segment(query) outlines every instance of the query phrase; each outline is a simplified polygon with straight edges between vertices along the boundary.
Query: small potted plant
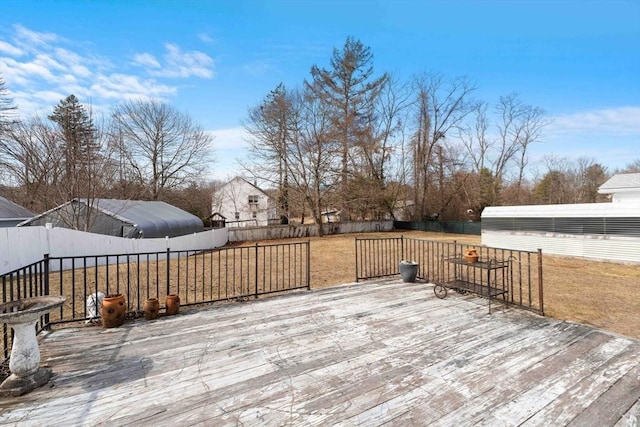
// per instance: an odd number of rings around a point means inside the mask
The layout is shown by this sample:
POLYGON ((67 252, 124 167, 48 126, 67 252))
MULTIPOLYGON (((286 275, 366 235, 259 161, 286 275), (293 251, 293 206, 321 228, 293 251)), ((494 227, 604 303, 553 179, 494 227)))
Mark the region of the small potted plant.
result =
POLYGON ((399 264, 399 268, 400 272, 403 282, 410 283, 415 282, 417 276, 419 265, 416 261, 410 260, 402 260, 399 264))

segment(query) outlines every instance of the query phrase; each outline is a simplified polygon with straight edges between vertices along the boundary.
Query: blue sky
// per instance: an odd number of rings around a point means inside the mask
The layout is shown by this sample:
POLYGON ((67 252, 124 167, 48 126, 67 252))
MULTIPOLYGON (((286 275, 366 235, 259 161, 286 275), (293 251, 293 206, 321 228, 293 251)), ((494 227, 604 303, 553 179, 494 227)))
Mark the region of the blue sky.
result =
POLYGON ((328 69, 332 49, 342 47, 347 36, 354 36, 372 49, 376 73, 389 72, 407 79, 414 73, 437 72, 449 77, 467 76, 476 81, 478 98, 493 104, 499 97, 516 91, 523 102, 545 109, 554 122, 545 131, 545 140, 531 149, 532 165, 546 155, 593 158, 613 170, 640 157, 640 0, 426 1, 302 1, 135 1, 63 1, 3 0, 0 4, 0 71, 22 114, 45 113, 71 92, 98 112, 108 113, 110 107, 129 97, 158 97, 188 113, 215 136, 214 178, 226 178, 234 173, 234 160, 244 155, 242 120, 246 119, 248 108, 256 105, 281 82, 291 88, 300 86, 314 64, 328 69))

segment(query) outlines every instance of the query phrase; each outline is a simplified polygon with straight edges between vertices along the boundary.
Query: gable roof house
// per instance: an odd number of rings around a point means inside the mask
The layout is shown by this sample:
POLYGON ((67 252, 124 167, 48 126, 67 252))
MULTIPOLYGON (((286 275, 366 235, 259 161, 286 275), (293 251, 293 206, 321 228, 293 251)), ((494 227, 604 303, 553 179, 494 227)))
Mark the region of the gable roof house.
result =
POLYGON ((597 203, 486 207, 482 213, 482 244, 507 249, 532 250, 539 248, 548 253, 596 259, 640 263, 640 173, 614 175, 598 189, 599 194, 611 194, 611 202, 597 203))
POLYGON ((597 193, 604 194, 610 194, 612 203, 629 203, 634 204, 640 211, 640 173, 626 173, 624 174, 617 174, 613 176, 601 186, 599 188, 597 193))
POLYGON ((202 220, 196 216, 167 203, 159 201, 124 200, 112 199, 95 199, 88 203, 86 199, 74 199, 66 203, 19 224, 17 226, 44 226, 49 222, 55 227, 73 228, 93 233, 129 238, 154 238, 173 237, 204 231, 202 220))
POLYGON ((231 227, 266 226, 279 223, 275 201, 268 193, 241 177, 235 177, 223 185, 213 194, 212 203, 212 211, 226 218, 226 226, 231 227))
POLYGON ((19 205, 5 198, 0 196, 0 228, 7 227, 13 227, 22 222, 34 216, 34 213, 19 205))

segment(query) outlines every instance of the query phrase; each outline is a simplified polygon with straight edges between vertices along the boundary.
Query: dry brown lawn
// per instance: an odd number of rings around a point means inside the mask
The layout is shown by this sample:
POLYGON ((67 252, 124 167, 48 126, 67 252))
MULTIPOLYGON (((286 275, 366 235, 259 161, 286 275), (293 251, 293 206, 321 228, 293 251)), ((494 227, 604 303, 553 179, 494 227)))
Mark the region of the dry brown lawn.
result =
MULTIPOLYGON (((543 254, 543 277, 545 314, 555 318, 583 323, 631 337, 640 338, 640 265, 594 261, 577 258, 555 256, 543 254)), ((380 233, 363 234, 334 235, 310 239, 311 253, 311 286, 317 288, 355 282, 355 245, 354 241, 356 237, 380 237, 380 233)), ((455 241, 459 243, 481 244, 480 236, 459 235, 414 231, 384 233, 384 237, 403 236, 432 240, 455 241)))

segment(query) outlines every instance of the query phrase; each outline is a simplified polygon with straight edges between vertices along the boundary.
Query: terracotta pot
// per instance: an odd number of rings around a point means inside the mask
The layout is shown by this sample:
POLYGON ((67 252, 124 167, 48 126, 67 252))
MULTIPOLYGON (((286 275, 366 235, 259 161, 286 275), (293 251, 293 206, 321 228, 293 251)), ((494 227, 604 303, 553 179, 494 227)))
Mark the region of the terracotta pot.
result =
POLYGON ((178 295, 176 294, 169 294, 166 298, 166 314, 169 315, 174 315, 178 314, 180 305, 180 299, 178 295))
POLYGON ((159 300, 156 298, 150 298, 145 301, 143 307, 145 319, 150 320, 156 319, 158 317, 159 305, 159 300))
POLYGON ((467 248, 464 252, 464 253, 463 257, 465 261, 470 263, 474 263, 478 261, 479 257, 477 250, 472 248, 467 248))
POLYGON ((102 303, 101 311, 102 323, 105 328, 119 327, 124 323, 126 312, 126 302, 123 294, 111 294, 105 296, 102 303))

